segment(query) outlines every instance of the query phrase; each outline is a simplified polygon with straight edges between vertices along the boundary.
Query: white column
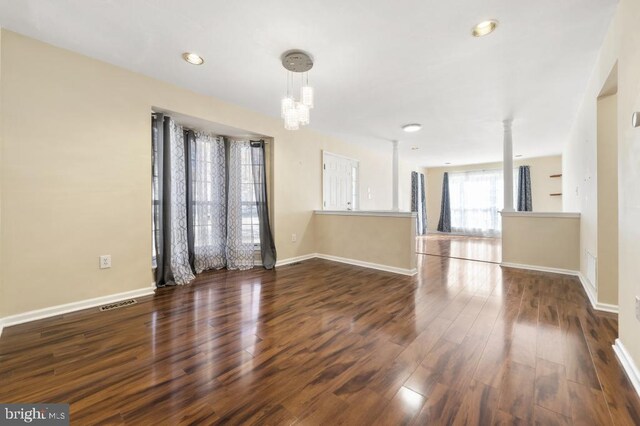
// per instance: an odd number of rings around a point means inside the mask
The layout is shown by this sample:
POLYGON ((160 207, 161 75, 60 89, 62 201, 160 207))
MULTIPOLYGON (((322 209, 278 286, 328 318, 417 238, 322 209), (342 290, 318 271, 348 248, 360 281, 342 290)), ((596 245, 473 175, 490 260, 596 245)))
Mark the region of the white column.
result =
POLYGON ((399 174, 399 169, 398 164, 399 160, 398 155, 398 143, 397 139, 392 141, 393 147, 392 172, 392 211, 399 211, 399 196, 398 192, 399 174))
POLYGON ((503 146, 503 173, 504 203, 504 207, 503 211, 507 211, 509 212, 514 211, 513 204, 514 206, 513 193, 513 152, 512 129, 512 119, 505 119, 503 122, 504 127, 503 146))

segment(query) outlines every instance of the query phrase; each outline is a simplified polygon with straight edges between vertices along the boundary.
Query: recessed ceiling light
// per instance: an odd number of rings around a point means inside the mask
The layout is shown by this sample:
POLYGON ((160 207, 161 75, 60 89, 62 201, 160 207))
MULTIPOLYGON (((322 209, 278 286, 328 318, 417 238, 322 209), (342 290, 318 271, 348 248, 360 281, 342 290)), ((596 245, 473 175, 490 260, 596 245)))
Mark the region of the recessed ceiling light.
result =
POLYGON ((420 126, 422 125, 417 123, 413 123, 411 124, 407 124, 401 127, 406 132, 416 132, 420 130, 422 126, 420 126))
POLYGON ((495 30, 498 25, 498 20, 488 20, 478 23, 473 29, 471 34, 475 37, 481 37, 487 35, 491 33, 495 30))
POLYGON ((201 65, 204 63, 204 59, 200 56, 194 53, 190 52, 186 52, 182 54, 182 58, 187 62, 194 65, 201 65))
POLYGON ((411 150, 417 150, 420 148, 417 146, 413 146, 412 145, 411 150))

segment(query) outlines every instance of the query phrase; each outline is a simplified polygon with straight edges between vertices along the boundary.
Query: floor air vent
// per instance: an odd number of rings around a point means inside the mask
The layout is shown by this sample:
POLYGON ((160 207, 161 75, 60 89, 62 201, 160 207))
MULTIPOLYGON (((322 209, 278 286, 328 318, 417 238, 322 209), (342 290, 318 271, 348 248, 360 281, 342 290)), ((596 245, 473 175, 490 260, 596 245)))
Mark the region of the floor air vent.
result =
POLYGON ((100 311, 106 311, 115 309, 135 304, 138 302, 134 299, 128 299, 130 300, 126 300, 110 304, 104 305, 99 308, 100 311))

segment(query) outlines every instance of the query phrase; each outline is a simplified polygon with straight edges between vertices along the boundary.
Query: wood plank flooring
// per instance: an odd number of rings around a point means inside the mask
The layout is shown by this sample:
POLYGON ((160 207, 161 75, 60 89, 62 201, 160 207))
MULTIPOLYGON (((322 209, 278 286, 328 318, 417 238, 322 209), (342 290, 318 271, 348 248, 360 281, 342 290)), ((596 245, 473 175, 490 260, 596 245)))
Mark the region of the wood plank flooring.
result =
POLYGON ((72 424, 155 424, 456 425, 527 424, 550 425, 640 425, 640 403, 610 347, 617 334, 617 316, 593 312, 578 281, 574 277, 501 268, 494 264, 431 256, 419 256, 419 275, 407 277, 315 259, 273 271, 215 272, 203 274, 190 286, 160 289, 155 296, 139 299, 139 304, 103 313, 93 309, 5 329, 0 341, 0 402, 70 402, 72 424))
POLYGON ((502 253, 501 238, 480 237, 444 234, 429 234, 416 238, 416 249, 417 253, 430 255, 497 263, 501 263, 502 253))

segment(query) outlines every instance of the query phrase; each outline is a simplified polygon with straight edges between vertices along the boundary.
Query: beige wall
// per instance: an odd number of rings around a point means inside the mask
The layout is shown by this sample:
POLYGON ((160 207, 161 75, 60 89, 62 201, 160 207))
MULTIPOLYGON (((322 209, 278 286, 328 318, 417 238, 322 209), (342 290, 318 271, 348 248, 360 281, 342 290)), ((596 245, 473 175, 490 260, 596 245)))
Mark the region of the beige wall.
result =
MULTIPOLYGON (((562 212, 562 196, 550 196, 551 193, 560 193, 562 189, 562 178, 550 178, 550 175, 562 173, 562 161, 561 156, 550 156, 518 160, 514 161, 514 167, 529 164, 532 184, 532 190, 533 210, 537 212, 562 212)), ((458 172, 476 170, 502 169, 502 162, 489 163, 431 168, 426 169, 427 187, 427 207, 428 229, 432 231, 436 231, 440 212, 443 176, 445 172, 458 172)))
MULTIPOLYGON (((614 67, 617 59, 617 43, 615 42, 617 29, 615 21, 619 20, 618 11, 601 49, 597 63, 592 76, 586 89, 584 99, 564 150, 563 161, 563 168, 564 172, 563 181, 564 207, 565 211, 577 211, 581 213, 581 239, 580 258, 581 262, 580 271, 584 277, 588 277, 587 268, 587 253, 598 256, 597 232, 598 226, 598 188, 597 173, 598 165, 597 130, 598 126, 597 99, 611 71, 614 67)), ((590 283, 596 288, 598 283, 590 283)))
MULTIPOLYGON (((2 85, 0 84, 0 271, 4 270, 3 265, 2 246, 1 242, 2 238, 2 182, 3 146, 3 139, 4 135, 3 128, 3 118, 4 116, 2 110, 2 85)), ((0 319, 6 315, 3 300, 6 300, 3 288, 3 279, 1 271, 0 274, 0 319)), ((0 26, 0 83, 2 78, 2 38, 3 32, 0 26)), ((0 332, 2 328, 2 324, 0 324, 0 332)))
POLYGON ((273 137, 273 219, 279 260, 316 252, 312 211, 321 207, 321 151, 326 150, 358 159, 363 168, 361 184, 376 187, 373 199, 365 202, 363 208, 390 209, 391 148, 373 149, 351 145, 308 129, 293 132, 285 131, 280 119, 266 116, 202 95, 7 31, 2 31, 0 73, 2 128, 0 191, 2 195, 2 220, 0 224, 1 282, 0 314, 7 315, 151 286, 150 113, 155 107, 273 137), (100 254, 112 254, 113 268, 105 270, 97 269, 100 254), (297 242, 291 242, 292 233, 297 233, 297 242))
POLYGON ((316 228, 317 252, 321 254, 351 259, 409 270, 416 269, 415 238, 415 217, 354 216, 347 213, 343 215, 337 214, 317 214, 315 218, 316 228))
POLYGON ((618 66, 618 110, 617 114, 618 126, 618 242, 619 264, 618 275, 619 337, 636 363, 640 367, 640 323, 635 316, 635 296, 640 295, 640 288, 638 260, 640 256, 640 192, 640 129, 631 127, 630 118, 633 111, 640 111, 640 36, 640 2, 633 0, 621 0, 600 52, 594 71, 586 89, 582 105, 565 148, 563 157, 565 210, 580 211, 582 216, 581 237, 581 272, 586 276, 585 250, 597 250, 597 197, 596 178, 597 98, 607 78, 617 62, 618 66))
POLYGON ((598 195, 597 220, 597 299, 599 303, 618 305, 618 189, 617 110, 617 94, 600 98, 597 102, 597 191, 598 195))
POLYGON ((511 214, 504 214, 502 218, 502 262, 506 264, 516 264, 576 271, 579 267, 580 217, 546 217, 522 213, 511 214))
POLYGON ((619 272, 618 297, 620 312, 619 318, 620 338, 630 352, 636 365, 640 367, 640 322, 635 315, 635 297, 640 296, 640 287, 638 263, 640 256, 640 193, 640 129, 630 127, 629 118, 634 111, 640 111, 640 34, 640 2, 632 0, 621 0, 615 24, 620 32, 618 108, 618 162, 619 226, 619 272))

